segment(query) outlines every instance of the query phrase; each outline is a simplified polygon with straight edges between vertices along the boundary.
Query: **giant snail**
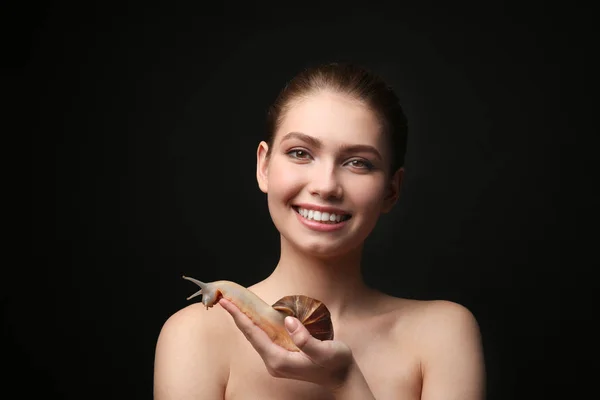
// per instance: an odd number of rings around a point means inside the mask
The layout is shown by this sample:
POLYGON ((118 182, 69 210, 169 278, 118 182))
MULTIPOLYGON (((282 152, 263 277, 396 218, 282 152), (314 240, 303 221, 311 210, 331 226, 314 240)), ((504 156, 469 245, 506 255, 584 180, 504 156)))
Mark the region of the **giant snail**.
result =
POLYGON ((284 325, 285 316, 291 316, 296 318, 305 326, 312 336, 320 340, 333 340, 334 335, 330 312, 321 301, 302 295, 292 295, 283 297, 272 305, 268 304, 250 290, 234 282, 223 280, 205 283, 193 278, 183 276, 183 278, 197 284, 201 289, 187 298, 189 300, 202 294, 202 302, 207 309, 214 306, 222 297, 233 303, 258 326, 265 332, 273 342, 290 351, 300 351, 293 342, 284 325))

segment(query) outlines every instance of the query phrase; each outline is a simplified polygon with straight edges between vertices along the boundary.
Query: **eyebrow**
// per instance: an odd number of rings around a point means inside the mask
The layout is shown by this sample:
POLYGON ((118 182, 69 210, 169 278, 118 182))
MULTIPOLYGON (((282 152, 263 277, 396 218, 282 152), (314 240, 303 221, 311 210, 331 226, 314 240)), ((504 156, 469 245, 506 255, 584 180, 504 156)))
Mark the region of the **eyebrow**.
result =
MULTIPOLYGON (((346 153, 361 152, 366 152, 371 153, 382 161, 382 157, 378 150, 374 147, 369 145, 356 144, 352 145, 348 144, 344 144, 340 146, 341 151, 346 153)), ((318 148, 322 148, 322 142, 318 139, 303 133, 299 132, 290 132, 282 137, 281 142, 282 143, 287 140, 296 139, 303 141, 309 144, 314 147, 318 148)))

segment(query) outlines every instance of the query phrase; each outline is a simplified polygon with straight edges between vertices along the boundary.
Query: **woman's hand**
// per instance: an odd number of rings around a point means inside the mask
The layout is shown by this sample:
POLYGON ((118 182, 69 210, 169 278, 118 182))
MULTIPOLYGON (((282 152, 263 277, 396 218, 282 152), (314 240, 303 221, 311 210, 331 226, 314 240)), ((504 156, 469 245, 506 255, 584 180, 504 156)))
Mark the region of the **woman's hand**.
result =
POLYGON ((295 344, 302 351, 298 352, 289 351, 272 342, 266 333, 256 325, 232 303, 222 297, 218 302, 233 318, 237 326, 262 358, 269 373, 275 377, 293 379, 315 383, 334 391, 344 384, 349 370, 353 362, 352 350, 345 344, 336 340, 321 341, 313 337, 297 318, 286 317, 285 326, 295 344))

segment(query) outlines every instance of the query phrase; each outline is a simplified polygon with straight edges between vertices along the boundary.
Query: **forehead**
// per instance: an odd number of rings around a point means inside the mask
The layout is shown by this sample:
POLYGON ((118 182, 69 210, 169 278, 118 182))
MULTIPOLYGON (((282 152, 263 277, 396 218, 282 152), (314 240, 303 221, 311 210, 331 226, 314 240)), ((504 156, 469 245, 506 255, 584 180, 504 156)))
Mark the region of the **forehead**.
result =
POLYGON ((325 143, 340 144, 367 144, 379 147, 384 145, 382 130, 377 116, 361 102, 347 95, 325 91, 314 93, 293 102, 285 114, 277 134, 279 138, 284 134, 291 131, 301 132, 319 139, 325 143))

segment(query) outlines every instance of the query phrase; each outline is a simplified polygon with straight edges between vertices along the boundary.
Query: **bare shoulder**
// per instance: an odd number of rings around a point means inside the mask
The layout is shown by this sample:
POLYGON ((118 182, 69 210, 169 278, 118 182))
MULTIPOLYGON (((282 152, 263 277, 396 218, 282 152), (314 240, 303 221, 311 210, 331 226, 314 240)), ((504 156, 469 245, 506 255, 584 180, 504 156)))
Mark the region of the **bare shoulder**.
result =
POLYGON ((178 399, 223 398, 227 381, 229 366, 229 355, 227 351, 227 340, 230 324, 225 311, 216 306, 208 310, 200 303, 195 303, 184 308, 173 314, 164 324, 159 335, 156 346, 154 372, 154 400, 178 399))
POLYGON ((445 300, 417 301, 413 300, 414 311, 421 324, 432 335, 444 335, 443 330, 453 330, 457 329, 466 333, 465 330, 469 332, 479 334, 479 329, 478 324, 474 315, 468 308, 461 304, 445 300))
POLYGON ((425 301, 398 299, 400 313, 397 320, 397 325, 401 327, 407 325, 418 349, 423 379, 422 399, 448 399, 479 400, 484 398, 485 386, 485 373, 482 343, 479 325, 474 315, 467 307, 454 302, 442 300, 425 301))
POLYGON ((424 335, 427 337, 438 335, 445 335, 444 331, 456 329, 464 332, 465 329, 475 334, 479 334, 479 327, 475 317, 471 311, 461 304, 445 300, 419 300, 400 298, 385 295, 379 303, 379 308, 392 311, 393 318, 398 328, 405 328, 414 329, 420 336, 424 335))

